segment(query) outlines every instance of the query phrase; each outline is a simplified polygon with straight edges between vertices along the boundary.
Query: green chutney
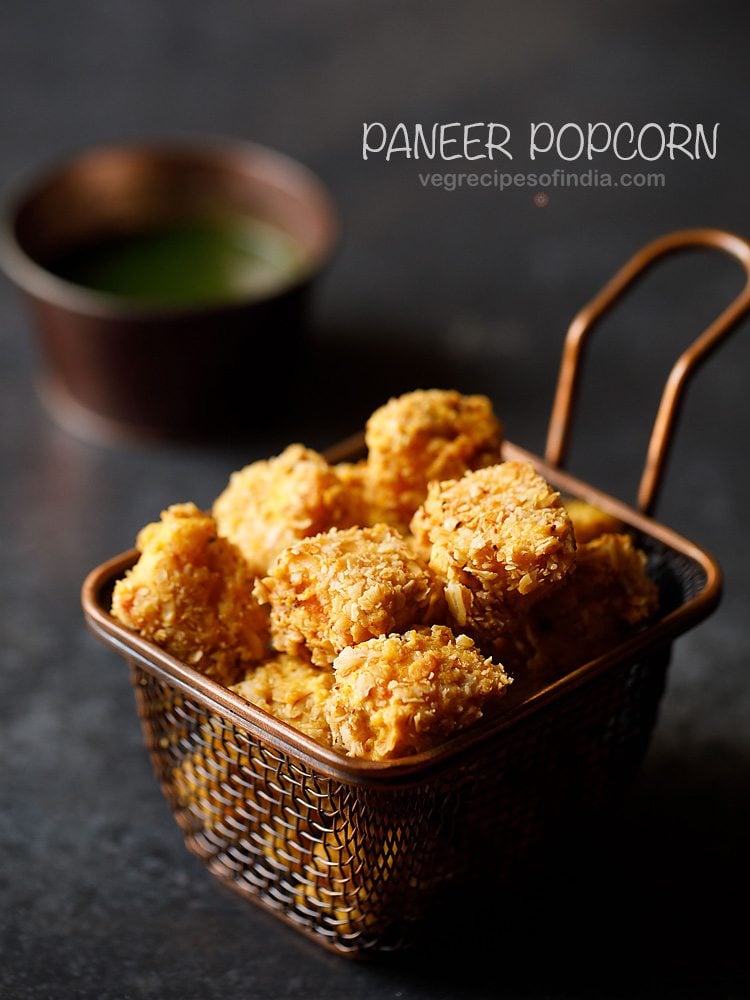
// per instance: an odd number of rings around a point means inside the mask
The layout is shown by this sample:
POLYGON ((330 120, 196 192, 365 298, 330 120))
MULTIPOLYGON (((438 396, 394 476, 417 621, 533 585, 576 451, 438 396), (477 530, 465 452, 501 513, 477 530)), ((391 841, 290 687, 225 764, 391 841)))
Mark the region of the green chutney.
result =
POLYGON ((50 263, 49 269, 60 277, 78 285, 147 306, 182 307, 209 305, 272 294, 292 284, 304 272, 305 260, 301 247, 288 235, 274 226, 252 219, 235 221, 190 221, 106 239, 77 249, 50 263))

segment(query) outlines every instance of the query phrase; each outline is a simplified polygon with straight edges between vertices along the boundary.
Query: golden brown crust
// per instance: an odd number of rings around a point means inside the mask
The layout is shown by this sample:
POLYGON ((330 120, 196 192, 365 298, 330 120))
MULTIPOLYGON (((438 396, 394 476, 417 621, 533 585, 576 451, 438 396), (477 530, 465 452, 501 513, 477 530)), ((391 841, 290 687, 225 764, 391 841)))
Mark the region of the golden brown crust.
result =
POLYGON ((252 595, 254 579, 240 553, 232 543, 218 535, 215 520, 192 504, 172 505, 162 513, 160 522, 148 525, 138 534, 137 545, 141 555, 134 567, 115 585, 111 609, 114 617, 199 671, 224 683, 231 683, 248 665, 268 655, 268 616, 252 595))
POLYGON ((352 526, 367 527, 379 523, 382 519, 375 508, 369 485, 367 461, 363 460, 354 463, 344 462, 336 464, 333 468, 341 484, 344 494, 346 507, 352 526))
POLYGON ((427 499, 410 523, 418 545, 431 548, 430 567, 443 584, 451 624, 472 634, 484 648, 515 663, 531 653, 522 628, 517 626, 518 608, 529 604, 563 580, 574 564, 575 546, 571 522, 559 499, 559 495, 528 463, 513 461, 464 474, 462 479, 430 484, 427 499))
POLYGON ((330 729, 325 717, 325 709, 333 681, 332 671, 313 667, 309 662, 298 657, 282 653, 249 670, 242 681, 231 688, 237 694, 276 717, 290 724, 323 745, 330 747, 332 743, 330 729))
POLYGON ((279 456, 253 463, 232 474, 228 485, 214 503, 213 511, 220 533, 238 545, 256 576, 265 573, 273 559, 282 549, 296 541, 335 527, 345 527, 357 522, 348 508, 347 494, 338 475, 320 454, 299 444, 291 444, 279 456))
POLYGON ((334 662, 335 681, 328 704, 327 717, 336 744, 344 748, 349 755, 374 760, 391 759, 422 751, 436 745, 480 718, 486 704, 502 695, 510 681, 502 667, 483 656, 469 637, 455 634, 447 626, 435 626, 375 638, 343 650, 334 662))
POLYGON ((458 480, 431 484, 426 501, 413 518, 411 528, 418 542, 431 545, 433 561, 443 579, 465 575, 472 579, 474 590, 494 590, 505 595, 528 596, 543 585, 561 581, 574 563, 575 546, 571 522, 555 490, 527 462, 510 461, 468 473, 458 480))
POLYGON ((576 542, 582 544, 592 540, 604 534, 621 533, 624 529, 623 522, 616 517, 581 499, 573 498, 565 498, 563 502, 573 524, 576 542))
POLYGON ((605 534, 579 546, 575 571, 555 594, 535 604, 529 613, 528 625, 536 647, 544 662, 567 669, 580 665, 612 648, 624 639, 635 626, 648 620, 658 609, 658 589, 646 573, 646 555, 636 548, 631 537, 625 534, 605 534))
POLYGON ((413 391, 392 399, 373 413, 366 424, 367 463, 371 502, 379 519, 405 529, 414 512, 424 499, 429 481, 457 478, 467 471, 499 462, 502 439, 502 429, 487 396, 463 395, 454 390, 429 389, 413 391))
POLYGON ((440 606, 440 592, 429 571, 395 529, 382 524, 369 528, 336 529, 299 542, 282 551, 272 565, 267 576, 256 583, 255 594, 261 603, 270 605, 272 642, 277 650, 311 658, 313 663, 323 666, 330 664, 342 649, 370 638, 434 620, 440 606))

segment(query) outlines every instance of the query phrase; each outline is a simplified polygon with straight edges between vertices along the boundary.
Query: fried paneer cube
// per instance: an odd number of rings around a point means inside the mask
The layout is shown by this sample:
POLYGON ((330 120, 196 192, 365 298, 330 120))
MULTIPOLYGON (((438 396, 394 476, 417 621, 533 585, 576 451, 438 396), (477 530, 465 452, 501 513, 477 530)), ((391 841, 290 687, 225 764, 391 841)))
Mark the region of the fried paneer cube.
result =
POLYGON ((254 594, 261 603, 270 605, 272 644, 277 650, 295 655, 309 656, 314 664, 327 667, 345 647, 386 633, 433 621, 441 603, 440 591, 430 572, 397 530, 381 524, 368 528, 335 529, 298 542, 282 551, 272 565, 267 576, 257 581, 254 594))
POLYGON ((578 546, 576 569, 557 592, 535 604, 529 613, 528 622, 530 633, 543 662, 566 669, 580 665, 612 648, 624 639, 634 628, 654 615, 658 608, 658 589, 646 572, 647 559, 643 552, 637 548, 628 534, 610 532, 578 546))
POLYGON ((556 491, 527 462, 509 461, 491 467, 467 473, 461 479, 430 484, 427 498, 412 520, 411 529, 419 545, 431 547, 430 565, 445 585, 449 608, 458 626, 471 622, 476 596, 488 595, 507 605, 518 599, 529 598, 564 579, 575 561, 575 544, 572 525, 556 491))
POLYGON ((404 633, 378 637, 344 649, 334 661, 334 685, 328 702, 327 717, 336 745, 340 745, 351 756, 374 760, 386 760, 420 752, 437 745, 479 719, 486 705, 503 694, 510 682, 503 668, 482 654, 468 636, 455 634, 447 626, 435 625, 430 628, 412 629, 404 633))
POLYGON ((264 574, 275 557, 281 550, 299 539, 311 536, 334 527, 346 527, 356 522, 348 508, 347 493, 335 471, 320 454, 297 443, 289 445, 279 456, 255 462, 232 474, 228 485, 213 504, 213 511, 220 533, 238 546, 256 575, 264 574))
POLYGON ((231 689, 245 699, 293 726, 323 745, 330 747, 332 743, 330 729, 325 716, 325 709, 333 681, 333 672, 312 666, 308 661, 296 656, 282 653, 251 669, 240 683, 233 685, 231 689))
POLYGON ((575 541, 571 522, 558 494, 527 462, 510 461, 468 473, 457 480, 430 484, 427 498, 410 523, 418 547, 430 550, 429 566, 443 584, 451 625, 477 638, 482 648, 514 667, 533 655, 520 610, 559 584, 575 564, 575 541))
POLYGON ((268 615, 252 594, 254 579, 239 550, 229 541, 219 536, 214 519, 191 503, 172 505, 161 514, 161 521, 145 526, 136 538, 140 557, 131 570, 115 584, 111 610, 113 616, 182 661, 222 683, 233 682, 252 663, 265 658, 268 648, 268 615))
POLYGON ((425 498, 429 481, 459 478, 464 472, 500 462, 502 428, 487 397, 480 395, 464 395, 454 390, 429 389, 413 391, 392 399, 373 413, 367 422, 365 435, 368 452, 367 463, 370 497, 380 519, 405 529, 415 511, 425 498))
POLYGON ((592 540, 603 534, 619 533, 623 531, 624 525, 620 519, 581 499, 571 498, 564 498, 564 505, 572 521, 577 543, 584 543, 592 540))
POLYGON ((345 506, 353 526, 366 527, 379 522, 380 517, 372 502, 368 478, 368 469, 366 460, 361 460, 357 462, 340 462, 333 467, 344 492, 345 506))

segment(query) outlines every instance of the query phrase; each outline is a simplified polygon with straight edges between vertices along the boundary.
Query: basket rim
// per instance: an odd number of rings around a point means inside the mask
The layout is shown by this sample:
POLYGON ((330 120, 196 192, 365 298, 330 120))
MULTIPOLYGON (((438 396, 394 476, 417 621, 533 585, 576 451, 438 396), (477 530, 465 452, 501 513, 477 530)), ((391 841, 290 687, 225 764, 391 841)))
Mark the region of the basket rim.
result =
MULTIPOLYGON (((325 747, 159 648, 113 618, 104 599, 113 583, 138 559, 136 548, 114 556, 90 571, 80 591, 84 617, 89 630, 100 640, 159 679, 175 686, 194 700, 274 747, 322 776, 352 784, 383 787, 411 782, 468 752, 555 700, 608 670, 663 647, 708 616, 719 604, 723 579, 718 563, 708 552, 670 528, 508 441, 503 444, 503 460, 529 461, 558 491, 587 501, 698 564, 707 578, 700 592, 601 656, 541 685, 513 683, 498 710, 436 748, 386 762, 362 760, 325 747)), ((331 462, 354 457, 364 441, 361 433, 330 449, 327 456, 331 462)))

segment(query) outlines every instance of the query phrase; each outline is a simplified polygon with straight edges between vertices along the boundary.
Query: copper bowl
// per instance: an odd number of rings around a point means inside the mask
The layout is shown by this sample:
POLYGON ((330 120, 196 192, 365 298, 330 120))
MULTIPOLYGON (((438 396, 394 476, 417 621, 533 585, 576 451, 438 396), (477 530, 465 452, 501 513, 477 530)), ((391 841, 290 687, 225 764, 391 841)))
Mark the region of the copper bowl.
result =
POLYGON ((36 384, 44 404, 61 425, 81 436, 110 442, 125 437, 209 437, 247 430, 260 420, 270 395, 281 405, 292 381, 309 318, 311 289, 331 255, 338 237, 337 213, 327 189, 306 167, 275 151, 246 141, 202 140, 141 142, 88 149, 21 183, 6 199, 0 249, 2 268, 22 292, 30 313, 41 360, 36 384), (196 305, 152 305, 75 284, 56 273, 50 262, 101 241, 187 221, 226 217, 231 214, 277 228, 299 249, 301 266, 278 288, 196 305))

